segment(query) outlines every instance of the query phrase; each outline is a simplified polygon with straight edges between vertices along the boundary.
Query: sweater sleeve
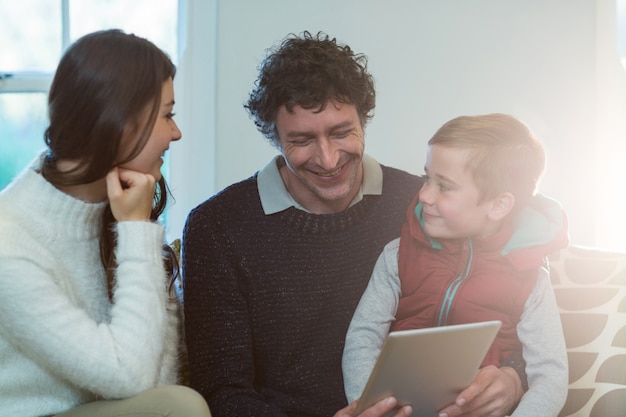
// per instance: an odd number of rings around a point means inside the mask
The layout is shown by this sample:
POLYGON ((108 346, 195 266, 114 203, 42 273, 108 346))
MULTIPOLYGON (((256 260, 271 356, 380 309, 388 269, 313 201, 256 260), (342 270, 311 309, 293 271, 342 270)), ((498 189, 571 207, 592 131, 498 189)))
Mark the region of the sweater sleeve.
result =
MULTIPOLYGON (((161 256, 162 226, 148 222, 123 222, 116 225, 118 241, 116 252, 118 264, 116 272, 117 280, 110 312, 110 318, 104 317, 97 319, 89 316, 83 307, 71 296, 72 288, 63 286, 62 273, 41 262, 45 254, 38 257, 13 255, 3 258, 0 267, 0 315, 2 319, 0 331, 13 346, 19 346, 23 354, 57 377, 105 399, 128 397, 155 386, 162 358, 165 323, 165 274, 161 256)), ((82 259, 76 259, 76 267, 88 274, 90 269, 82 266, 82 259)))
POLYGON ((535 416, 556 417, 565 403, 568 387, 568 366, 566 348, 558 309, 550 282, 548 271, 542 268, 536 284, 528 299, 520 322, 517 327, 519 337, 523 346, 523 352, 528 378, 529 389, 523 396, 512 417, 530 417, 535 416))
POLYGON ((360 397, 381 350, 395 316, 401 291, 398 269, 398 259, 399 239, 395 239, 386 245, 375 264, 370 281, 358 305, 348 329, 342 361, 346 396, 349 403, 360 397))
POLYGON ((228 250, 228 235, 214 224, 219 221, 218 215, 210 216, 197 209, 188 216, 183 235, 182 252, 185 332, 190 372, 190 385, 202 394, 209 404, 213 416, 218 417, 232 416, 287 417, 282 411, 265 400, 265 396, 256 388, 255 379, 263 377, 255 375, 254 343, 247 302, 240 280, 243 265, 236 265, 235 258, 228 250), (219 338, 213 337, 219 333, 219 338))

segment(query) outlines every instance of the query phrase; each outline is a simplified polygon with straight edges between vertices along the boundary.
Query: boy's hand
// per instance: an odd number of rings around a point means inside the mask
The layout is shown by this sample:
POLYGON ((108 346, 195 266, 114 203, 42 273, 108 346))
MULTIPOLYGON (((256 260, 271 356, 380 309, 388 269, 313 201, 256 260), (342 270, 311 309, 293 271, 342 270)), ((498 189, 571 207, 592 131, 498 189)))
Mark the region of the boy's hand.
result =
POLYGON ((469 386, 458 395, 454 403, 439 412, 439 417, 502 417, 510 414, 519 402, 523 393, 521 382, 517 373, 512 368, 488 366, 479 370, 476 376, 469 386))
POLYGON ((155 180, 152 175, 115 167, 106 175, 107 193, 113 216, 118 221, 140 221, 149 220, 151 212, 155 190, 155 180))

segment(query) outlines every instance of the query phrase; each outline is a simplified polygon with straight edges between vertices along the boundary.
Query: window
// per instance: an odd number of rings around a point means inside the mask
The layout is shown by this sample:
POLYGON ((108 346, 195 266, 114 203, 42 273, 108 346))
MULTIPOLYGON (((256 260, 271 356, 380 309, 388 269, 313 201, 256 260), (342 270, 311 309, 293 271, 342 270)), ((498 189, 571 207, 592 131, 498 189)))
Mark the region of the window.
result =
POLYGON ((118 28, 147 38, 167 52, 176 65, 177 61, 177 40, 178 0, 0 0, 0 39, 7 40, 0 49, 0 189, 4 188, 18 172, 44 148, 43 134, 47 124, 47 93, 57 64, 64 50, 74 41, 86 33, 106 28, 118 28))
POLYGON ((622 65, 626 70, 626 0, 617 0, 617 45, 619 49, 619 52, 622 58, 622 65))

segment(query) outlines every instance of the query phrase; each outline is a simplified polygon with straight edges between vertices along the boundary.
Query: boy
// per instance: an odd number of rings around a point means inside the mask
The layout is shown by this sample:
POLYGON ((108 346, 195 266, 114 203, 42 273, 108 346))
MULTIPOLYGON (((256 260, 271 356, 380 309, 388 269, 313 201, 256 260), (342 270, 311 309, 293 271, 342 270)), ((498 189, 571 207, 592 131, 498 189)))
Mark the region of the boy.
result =
MULTIPOLYGON (((343 358, 344 381, 348 402, 360 396, 387 334, 392 331, 501 319, 502 327, 481 365, 506 369, 513 354, 522 349, 529 387, 512 416, 557 416, 566 399, 568 381, 567 358, 560 320, 544 259, 549 254, 566 246, 568 242, 565 216, 559 204, 536 193, 536 186, 545 166, 545 154, 541 144, 523 123, 507 114, 458 117, 444 124, 430 140, 425 167, 425 183, 409 207, 400 238, 392 241, 385 247, 376 264, 369 284, 359 304, 349 327, 343 358)), ((487 403, 482 410, 486 416, 495 404, 487 403)))

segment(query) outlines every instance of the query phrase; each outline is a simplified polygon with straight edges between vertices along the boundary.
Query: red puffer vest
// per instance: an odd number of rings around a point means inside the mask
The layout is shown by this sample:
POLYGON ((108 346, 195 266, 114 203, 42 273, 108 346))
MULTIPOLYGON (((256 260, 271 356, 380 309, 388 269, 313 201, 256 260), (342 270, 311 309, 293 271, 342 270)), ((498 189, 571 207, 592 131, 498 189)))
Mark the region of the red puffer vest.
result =
POLYGON ((526 301, 536 282, 539 272, 548 254, 567 246, 568 242, 566 217, 559 204, 542 196, 536 196, 531 205, 521 213, 516 226, 502 227, 498 233, 486 238, 457 241, 438 242, 425 235, 421 225, 421 205, 417 195, 407 211, 408 222, 403 225, 399 253, 399 274, 402 292, 392 331, 492 320, 501 320, 502 326, 481 366, 496 365, 513 353, 521 351, 521 343, 518 338, 516 327, 522 315, 526 301))

